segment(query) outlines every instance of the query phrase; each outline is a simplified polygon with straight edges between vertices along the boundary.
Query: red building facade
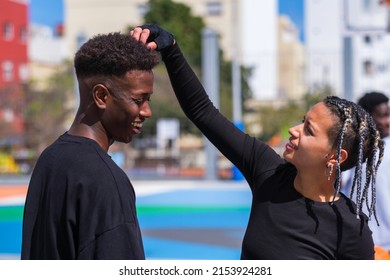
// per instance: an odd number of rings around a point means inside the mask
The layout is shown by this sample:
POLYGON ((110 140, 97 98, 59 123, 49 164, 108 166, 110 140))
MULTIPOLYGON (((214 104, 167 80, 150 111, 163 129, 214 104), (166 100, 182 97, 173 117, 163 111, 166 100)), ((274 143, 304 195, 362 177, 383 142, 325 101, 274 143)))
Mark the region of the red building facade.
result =
POLYGON ((0 139, 0 145, 11 145, 23 134, 23 111, 22 107, 23 101, 22 94, 23 84, 28 78, 28 8, 28 0, 0 0, 0 139))
POLYGON ((28 6, 27 1, 15 0, 0 0, 0 66, 1 70, 0 77, 0 86, 9 83, 18 83, 27 79, 27 67, 28 57, 27 45, 28 33, 28 6))

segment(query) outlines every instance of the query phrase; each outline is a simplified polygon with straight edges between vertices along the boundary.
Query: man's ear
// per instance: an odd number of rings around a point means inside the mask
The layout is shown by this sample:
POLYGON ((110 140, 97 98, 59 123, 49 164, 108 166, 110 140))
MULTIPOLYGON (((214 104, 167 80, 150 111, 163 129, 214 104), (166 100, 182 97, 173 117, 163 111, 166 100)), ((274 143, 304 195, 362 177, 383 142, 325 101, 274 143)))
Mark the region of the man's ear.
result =
POLYGON ((106 107, 106 101, 109 94, 109 92, 107 88, 104 85, 100 84, 96 84, 93 88, 93 99, 97 107, 101 109, 105 109, 106 107))

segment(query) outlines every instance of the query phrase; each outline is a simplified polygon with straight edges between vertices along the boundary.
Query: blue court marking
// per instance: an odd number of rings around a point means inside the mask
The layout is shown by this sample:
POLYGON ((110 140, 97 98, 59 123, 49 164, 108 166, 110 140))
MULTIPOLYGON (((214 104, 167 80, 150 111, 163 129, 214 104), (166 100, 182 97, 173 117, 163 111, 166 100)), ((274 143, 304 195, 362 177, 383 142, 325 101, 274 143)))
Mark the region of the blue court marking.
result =
POLYGON ((210 189, 205 189, 203 188, 198 190, 194 189, 188 190, 177 190, 169 192, 137 197, 137 205, 185 205, 196 205, 198 206, 203 205, 218 206, 222 205, 233 206, 249 206, 252 198, 250 190, 245 188, 237 190, 221 189, 216 190, 215 188, 210 187, 210 189))
POLYGON ((146 257, 150 259, 208 259, 219 260, 240 259, 241 245, 250 212, 251 194, 249 188, 234 190, 229 189, 201 188, 202 189, 177 190, 138 198, 137 202, 138 216, 143 236, 146 257))
POLYGON ((146 214, 138 213, 138 217, 141 229, 156 228, 197 228, 201 227, 220 228, 227 228, 246 227, 249 214, 249 208, 245 209, 229 209, 212 213, 212 210, 195 212, 188 212, 184 211, 180 214, 180 208, 177 208, 177 213, 161 213, 146 214))
POLYGON ((144 243, 146 259, 166 259, 199 260, 238 260, 240 257, 240 250, 223 247, 208 245, 196 244, 192 244, 187 242, 173 241, 155 238, 144 237, 144 243))
MULTIPOLYGON (((137 212, 143 237, 146 259, 239 259, 241 244, 249 216, 251 197, 250 188, 231 189, 215 188, 211 184, 209 188, 178 190, 142 196, 137 196, 137 212)), ((0 221, 0 257, 5 256, 20 256, 21 245, 22 215, 17 213, 10 216, 4 216, 0 221)), ((0 209, 7 210, 5 206, 0 209)))
POLYGON ((20 254, 21 248, 22 225, 21 220, 17 220, 15 221, 0 221, 0 254, 20 254))

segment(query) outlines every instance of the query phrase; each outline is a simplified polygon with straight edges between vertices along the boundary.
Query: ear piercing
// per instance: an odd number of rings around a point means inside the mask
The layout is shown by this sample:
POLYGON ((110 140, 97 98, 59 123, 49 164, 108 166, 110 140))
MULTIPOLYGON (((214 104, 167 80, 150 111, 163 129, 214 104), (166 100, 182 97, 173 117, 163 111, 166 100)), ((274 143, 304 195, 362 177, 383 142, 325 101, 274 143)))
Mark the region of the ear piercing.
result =
POLYGON ((327 168, 330 168, 327 179, 328 179, 329 182, 333 173, 333 167, 334 169, 333 164, 329 164, 328 163, 327 168))

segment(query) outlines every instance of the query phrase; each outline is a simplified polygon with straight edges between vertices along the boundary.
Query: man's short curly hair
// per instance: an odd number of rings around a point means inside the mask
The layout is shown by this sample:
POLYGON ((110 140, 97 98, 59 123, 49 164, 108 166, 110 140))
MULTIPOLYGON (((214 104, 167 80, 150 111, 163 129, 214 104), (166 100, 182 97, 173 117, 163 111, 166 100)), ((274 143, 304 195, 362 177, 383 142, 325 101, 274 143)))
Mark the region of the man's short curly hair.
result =
POLYGON ((76 52, 74 60, 74 65, 77 77, 83 78, 101 75, 106 76, 112 76, 123 77, 127 72, 133 70, 150 71, 159 63, 160 58, 157 52, 149 49, 143 44, 137 41, 130 36, 115 32, 116 33, 101 34, 97 35, 90 39, 76 52))
POLYGON ((381 92, 377 92, 373 91, 375 92, 369 92, 367 93, 358 100, 358 104, 369 113, 372 114, 376 106, 377 106, 383 103, 388 103, 389 99, 386 95, 381 92))

